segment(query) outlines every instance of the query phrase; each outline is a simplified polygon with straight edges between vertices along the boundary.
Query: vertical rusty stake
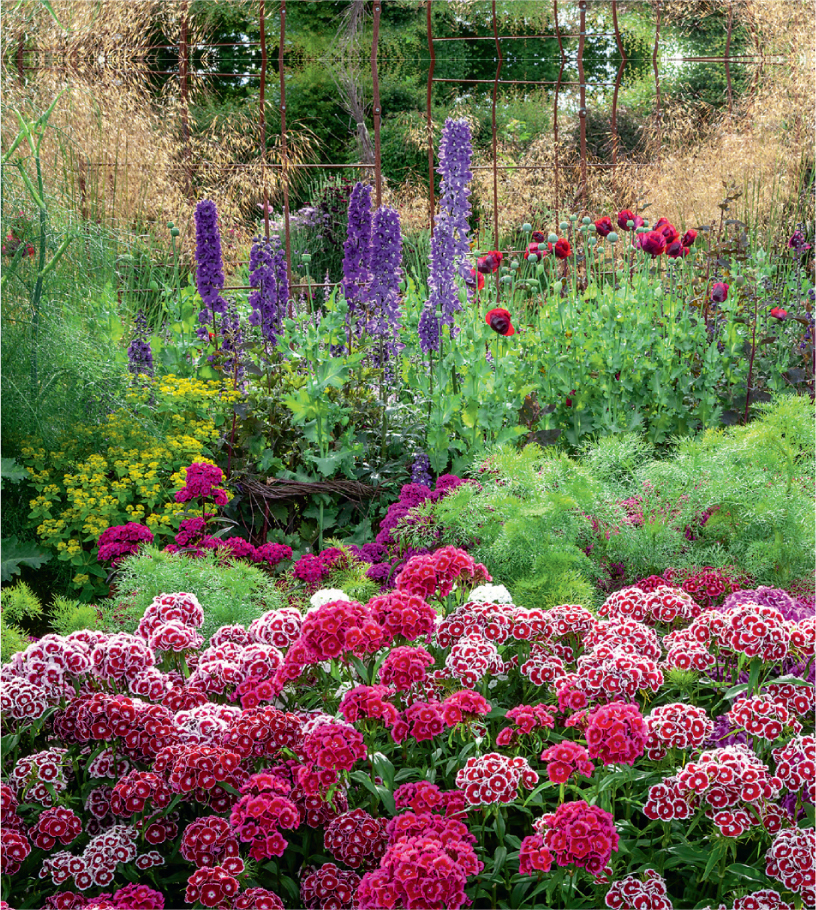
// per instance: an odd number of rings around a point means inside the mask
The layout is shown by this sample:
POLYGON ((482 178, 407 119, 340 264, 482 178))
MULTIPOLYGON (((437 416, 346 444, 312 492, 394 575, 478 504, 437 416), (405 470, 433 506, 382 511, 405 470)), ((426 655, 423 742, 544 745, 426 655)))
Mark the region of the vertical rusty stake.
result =
POLYGON ((657 157, 656 165, 660 165, 662 146, 662 120, 661 99, 659 77, 659 72, 657 58, 659 45, 662 8, 662 0, 657 0, 657 14, 656 23, 655 42, 652 59, 655 81, 656 103, 657 131, 658 140, 657 157))
POLYGON ((378 63, 377 59, 381 8, 380 0, 375 0, 373 10, 373 28, 371 58, 371 67, 373 83, 373 114, 375 145, 375 199, 377 208, 381 207, 382 187, 381 158, 381 138, 380 134, 381 118, 380 97, 378 75, 378 63))
POLYGON ((429 53, 429 68, 427 86, 426 107, 428 142, 429 192, 429 224, 431 236, 433 236, 434 226, 435 202, 434 159, 433 138, 433 130, 431 108, 433 74, 435 67, 435 53, 433 44, 431 6, 432 0, 426 0, 427 34, 429 53))
POLYGON ((617 0, 612 0, 612 12, 616 43, 621 57, 621 63, 617 71, 613 96, 611 116, 612 162, 613 192, 615 199, 618 204, 617 163, 619 144, 619 137, 617 127, 617 108, 619 91, 627 59, 619 28, 617 14, 617 0))
POLYGON ((587 159, 586 136, 586 81, 583 58, 586 34, 586 14, 587 4, 586 0, 579 0, 580 21, 579 30, 579 41, 577 61, 579 85, 579 119, 580 141, 581 175, 580 197, 582 202, 582 208, 586 208, 587 184, 587 159))
POLYGON ((188 201, 192 203, 192 179, 189 124, 187 103, 188 93, 189 51, 188 42, 188 0, 182 0, 181 9, 180 41, 179 52, 179 68, 180 90, 182 110, 182 128, 184 144, 184 149, 187 195, 188 201))
POLYGON ((553 0, 554 25, 560 53, 560 67, 554 93, 553 112, 554 169, 556 227, 559 223, 560 194, 559 189, 559 164, 560 152, 558 144, 559 139, 558 128, 558 98, 565 65, 565 55, 558 22, 558 11, 557 0, 553 0))
MULTIPOLYGON (((493 205, 494 235, 493 240, 494 248, 499 249, 498 204, 498 178, 497 155, 497 133, 496 114, 498 83, 503 61, 497 26, 496 9, 496 0, 492 0, 492 21, 494 38, 497 54, 497 67, 493 85, 492 100, 492 154, 493 176, 493 205)), ((497 274, 497 290, 498 288, 498 271, 497 274)))
POLYGON ((732 86, 730 68, 730 50, 732 34, 733 20, 733 3, 729 2, 729 11, 725 52, 725 68, 727 84, 728 105, 729 115, 733 113, 733 105, 732 86))
MULTIPOLYGON (((289 199, 288 151, 286 133, 285 72, 285 61, 284 56, 286 0, 281 0, 280 19, 279 60, 281 132, 281 169, 284 209, 285 247, 286 254, 287 276, 290 288, 292 284, 291 263, 291 245, 289 199)), ((290 295, 289 313, 291 319, 294 315, 293 299, 290 295)))
POLYGON ((269 218, 269 197, 266 176, 266 138, 265 115, 265 93, 267 66, 267 52, 265 30, 265 0, 259 0, 261 63, 259 113, 261 168, 263 190, 264 222, 265 238, 268 243, 270 237, 269 218))

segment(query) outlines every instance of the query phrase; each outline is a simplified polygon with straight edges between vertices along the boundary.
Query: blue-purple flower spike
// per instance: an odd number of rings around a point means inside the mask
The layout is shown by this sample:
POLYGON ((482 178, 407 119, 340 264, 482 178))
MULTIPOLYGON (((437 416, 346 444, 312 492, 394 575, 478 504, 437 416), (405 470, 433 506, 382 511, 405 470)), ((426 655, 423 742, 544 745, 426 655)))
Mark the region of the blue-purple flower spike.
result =
POLYGON ((398 338, 400 323, 400 306, 399 283, 401 279, 402 244, 399 215, 395 210, 384 206, 378 209, 373 216, 370 255, 371 278, 368 296, 371 312, 368 330, 371 335, 384 341, 387 353, 394 354, 401 348, 398 338))
POLYGON ((284 250, 280 247, 278 238, 275 234, 270 241, 262 241, 257 237, 250 252, 250 284, 254 289, 249 296, 249 303, 252 309, 249 319, 250 324, 260 327, 264 338, 273 343, 281 333, 288 297, 288 281, 284 250))
POLYGON ((347 238, 344 244, 343 275, 342 290, 349 307, 349 317, 367 301, 367 288, 370 278, 369 266, 372 224, 371 207, 371 187, 357 182, 351 193, 348 210, 347 238))
POLYGON ((197 203, 195 215, 196 229, 196 284, 205 307, 199 314, 199 321, 203 326, 197 331, 200 338, 207 339, 208 326, 212 325, 212 331, 216 333, 215 315, 224 313, 226 309, 226 301, 219 295, 224 285, 224 278, 217 210, 215 204, 207 199, 197 203))
POLYGON ((152 352, 148 339, 149 335, 144 311, 140 311, 137 316, 135 322, 134 336, 128 348, 129 372, 136 376, 140 374, 153 375, 154 370, 152 352))
POLYGON ((439 351, 441 325, 449 325, 454 334, 454 313, 461 308, 456 280, 456 267, 454 253, 454 240, 451 221, 447 213, 442 212, 436 217, 434 234, 431 240, 429 285, 430 295, 420 318, 418 329, 421 347, 424 352, 439 351))
POLYGON ((470 226, 468 220, 471 214, 471 206, 469 200, 473 175, 470 169, 472 156, 472 144, 470 127, 466 120, 455 120, 448 118, 443 127, 439 148, 439 166, 436 171, 442 176, 441 185, 440 216, 444 214, 450 219, 453 237, 452 251, 459 272, 464 279, 470 277, 470 226))

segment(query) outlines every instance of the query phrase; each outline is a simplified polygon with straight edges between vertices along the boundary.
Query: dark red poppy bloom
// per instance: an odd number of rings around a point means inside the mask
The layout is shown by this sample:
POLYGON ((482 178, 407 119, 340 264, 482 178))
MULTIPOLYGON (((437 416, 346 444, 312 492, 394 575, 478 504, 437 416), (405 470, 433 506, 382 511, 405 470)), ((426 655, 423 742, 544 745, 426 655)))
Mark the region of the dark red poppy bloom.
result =
POLYGON ((539 231, 533 231, 531 235, 531 242, 542 243, 546 242, 546 236, 543 232, 539 231))
POLYGON ((726 300, 728 295, 729 285, 725 283, 720 282, 713 285, 711 291, 711 300, 717 303, 721 303, 726 300))
POLYGON ((653 230, 662 234, 663 235, 667 245, 668 245, 679 239, 679 231, 665 218, 660 218, 654 225, 653 230))
POLYGON ((480 273, 485 274, 491 274, 496 272, 499 268, 503 259, 503 254, 497 250, 487 252, 484 256, 477 258, 477 268, 480 273))
POLYGON ((547 256, 552 250, 552 244, 536 243, 530 243, 527 247, 524 254, 524 259, 527 260, 530 255, 536 255, 541 259, 547 256))
POLYGON ((26 247, 26 252, 28 256, 32 258, 34 257, 36 252, 34 246, 30 244, 29 243, 26 247))
POLYGON ((595 221, 596 232, 602 237, 607 237, 613 230, 613 225, 610 216, 605 216, 595 221))
POLYGON ((783 308, 775 307, 770 310, 770 315, 774 318, 780 320, 785 320, 788 316, 787 312, 783 308))
POLYGON ((474 267, 471 271, 471 275, 467 282, 466 282, 469 287, 476 287, 480 290, 484 288, 485 282, 484 274, 480 271, 478 271, 474 267))
POLYGON ((492 330, 503 336, 510 336, 515 334, 515 329, 512 324, 510 312, 503 308, 495 308, 486 313, 486 322, 492 330))
MULTIPOLYGON (((573 403, 573 402, 571 397, 567 396, 565 399, 565 404, 567 407, 571 407, 573 403)), ((571 390, 571 391, 570 395, 574 395, 576 394, 576 390, 575 389, 571 390)))
POLYGON ((680 240, 676 240, 667 246, 665 251, 667 256, 670 258, 682 258, 690 254, 690 249, 682 244, 680 240))
POLYGON ((666 240, 662 233, 658 231, 649 231, 638 236, 638 244, 643 251, 649 254, 654 258, 662 254, 666 248, 666 240))
POLYGON ((682 238, 681 242, 684 247, 689 247, 694 244, 697 236, 697 232, 693 229, 688 229, 685 233, 682 238))
POLYGON ((554 246, 554 252, 556 257, 561 260, 568 259, 572 252, 570 244, 568 240, 564 238, 559 238, 554 246))
POLYGON ((623 210, 618 213, 617 220, 618 226, 623 230, 634 230, 638 227, 643 226, 644 222, 643 218, 634 214, 631 210, 623 210), (634 225, 632 228, 627 227, 629 221, 633 221, 634 225))

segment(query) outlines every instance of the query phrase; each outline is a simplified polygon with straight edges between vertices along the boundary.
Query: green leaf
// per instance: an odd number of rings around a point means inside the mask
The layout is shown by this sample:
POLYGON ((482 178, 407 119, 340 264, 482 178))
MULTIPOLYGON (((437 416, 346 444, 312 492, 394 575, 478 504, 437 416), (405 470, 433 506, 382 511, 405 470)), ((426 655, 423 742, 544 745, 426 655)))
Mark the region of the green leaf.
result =
POLYGON ((17 483, 28 478, 28 472, 22 467, 12 458, 2 458, 0 461, 0 478, 11 481, 13 483, 17 483))
POLYGON ((22 543, 15 537, 1 539, 0 546, 2 553, 0 557, 0 581, 7 582, 11 580, 13 576, 21 573, 21 567, 25 565, 37 569, 52 558, 32 543, 22 543))
POLYGON ((750 881, 765 884, 768 882, 767 876, 757 868, 741 864, 736 863, 728 866, 726 870, 741 879, 746 879, 750 881))

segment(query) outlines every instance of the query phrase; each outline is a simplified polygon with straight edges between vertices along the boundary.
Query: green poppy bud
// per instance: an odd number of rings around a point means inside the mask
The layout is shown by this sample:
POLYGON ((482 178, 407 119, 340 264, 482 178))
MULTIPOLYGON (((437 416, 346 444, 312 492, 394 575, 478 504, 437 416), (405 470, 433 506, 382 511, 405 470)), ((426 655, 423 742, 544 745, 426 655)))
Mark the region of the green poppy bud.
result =
MULTIPOLYGON (((558 238, 557 234, 551 232, 548 236, 548 242, 551 243, 556 243, 559 238, 558 238)), ((566 230, 566 229, 563 224, 561 225, 562 229, 566 230)))
POLYGON ((590 246, 595 246, 597 243, 597 238, 595 237, 590 236, 587 240, 587 244, 590 246))
POLYGON ((555 293, 560 294, 563 286, 563 283, 560 281, 558 281, 553 284, 553 289, 555 293))
POLYGON ((631 229, 632 228, 634 227, 634 222, 632 219, 628 219, 626 225, 627 223, 627 228, 631 229))
POLYGON ((559 225, 559 229, 563 231, 564 231, 568 230, 570 225, 568 221, 562 221, 559 225))
POLYGON ((159 286, 158 282, 154 279, 150 280, 149 285, 148 285, 150 290, 155 291, 159 290, 159 286))
POLYGON ((599 309, 600 314, 605 320, 610 318, 610 310, 608 304, 603 304, 599 309))
POLYGON ((531 253, 528 258, 528 261, 532 263, 536 263, 538 261, 538 257, 536 253, 531 253))
POLYGON ((616 232, 610 232, 607 236, 606 240, 613 244, 618 241, 618 236, 616 232))
POLYGON ((511 269, 515 270, 519 268, 519 260, 515 259, 511 261, 511 269))
POLYGON ((571 214, 569 217, 571 222, 573 222, 577 221, 578 217, 578 215, 576 214, 571 214))
POLYGON ((543 263, 539 263, 536 267, 536 274, 541 276, 544 272, 544 265, 543 263))
POLYGON ((304 253, 301 257, 301 259, 303 263, 308 265, 311 261, 311 255, 307 253, 304 253))
POLYGON ((594 223, 590 223, 587 227, 587 231, 591 234, 597 232, 597 228, 594 223))
POLYGON ((740 287, 744 285, 744 281, 745 281, 744 277, 740 275, 740 276, 735 277, 733 280, 733 284, 738 287, 740 287))
POLYGON ((508 284, 512 282, 512 276, 508 275, 505 275, 500 278, 501 283, 508 284))
POLYGON ((591 223, 591 219, 587 216, 584 216, 582 220, 583 225, 588 225, 591 223))
POLYGON ((532 232, 532 226, 529 222, 525 222, 522 226, 522 230, 524 233, 528 233, 532 232))
POLYGON ((172 229, 175 227, 174 222, 171 221, 167 223, 167 225, 168 229, 172 229))
POLYGON ((173 227, 170 232, 172 237, 178 237, 180 234, 180 229, 173 227))

